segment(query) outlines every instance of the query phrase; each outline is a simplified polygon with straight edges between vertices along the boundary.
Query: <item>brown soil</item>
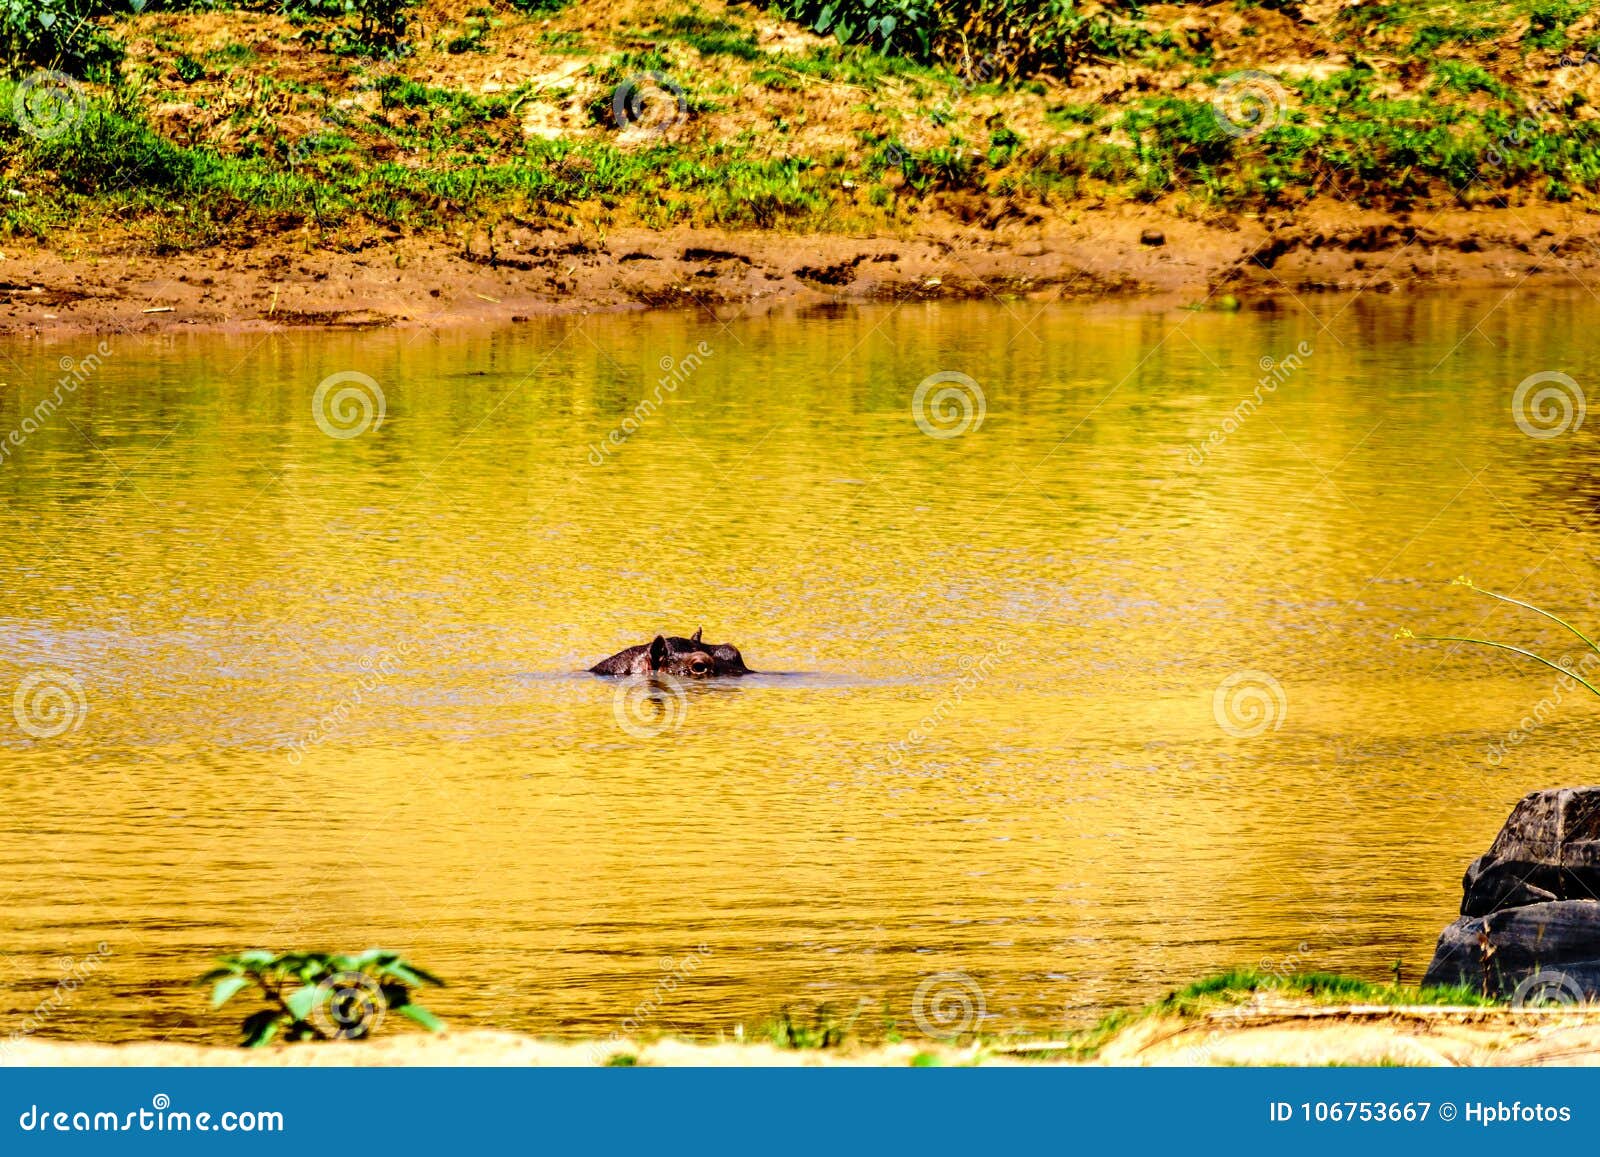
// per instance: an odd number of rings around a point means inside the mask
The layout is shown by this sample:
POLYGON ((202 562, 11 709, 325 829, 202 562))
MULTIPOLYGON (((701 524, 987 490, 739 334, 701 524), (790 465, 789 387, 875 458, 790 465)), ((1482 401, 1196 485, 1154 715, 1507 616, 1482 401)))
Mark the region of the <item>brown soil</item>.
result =
POLYGON ((1143 293, 1214 304, 1226 294, 1251 301, 1320 290, 1374 290, 1588 282, 1600 263, 1600 220, 1560 207, 1418 213, 1406 220, 1329 203, 1291 215, 1201 223, 1142 207, 1105 209, 1047 229, 928 226, 907 237, 794 236, 771 232, 729 233, 704 229, 589 231, 515 230, 498 237, 495 255, 411 237, 349 253, 297 249, 290 240, 162 258, 149 256, 66 257, 44 248, 10 248, 0 261, 0 333, 197 329, 264 330, 304 327, 408 327, 510 322, 553 313, 676 307, 713 311, 788 303, 949 298, 994 298, 1042 301, 1143 293))
MULTIPOLYGON (((1072 195, 963 190, 883 199, 841 175, 831 207, 803 231, 655 228, 650 207, 617 197, 600 204, 502 206, 491 219, 444 212, 446 224, 410 231, 359 216, 324 229, 301 220, 214 215, 200 228, 175 205, 123 211, 111 199, 41 232, 47 242, 10 241, 0 259, 0 333, 500 324, 541 314, 654 307, 759 309, 775 303, 990 296, 1042 300, 1150 293, 1194 303, 1233 295, 1245 301, 1326 289, 1350 291, 1588 281, 1600 260, 1600 217, 1520 191, 1518 196, 1391 212, 1368 209, 1362 192, 1333 181, 1297 208, 1235 212, 1180 191, 1152 205, 1086 179, 1072 195)), ((123 71, 151 124, 168 139, 230 155, 278 156, 338 129, 349 165, 439 166, 449 144, 491 161, 517 158, 530 140, 606 141, 627 152, 657 138, 620 131, 592 111, 610 90, 605 65, 646 49, 661 52, 689 89, 715 99, 665 135, 693 156, 716 142, 758 141, 770 155, 810 159, 841 174, 857 174, 888 131, 921 149, 954 137, 981 143, 1001 123, 1042 147, 1094 133, 1116 138, 1120 104, 1157 91, 1208 101, 1218 73, 1269 67, 1277 74, 1322 76, 1349 66, 1354 44, 1397 96, 1428 89, 1427 59, 1401 51, 1410 26, 1359 28, 1337 0, 1303 0, 1293 11, 1219 4, 1148 6, 1146 21, 1171 33, 1174 47, 1150 59, 1088 62, 1065 78, 1045 77, 1032 86, 952 92, 924 77, 883 74, 859 84, 799 74, 792 64, 829 44, 757 6, 718 0, 616 0, 537 17, 477 0, 420 0, 405 59, 391 64, 337 52, 321 36, 331 28, 260 12, 149 12, 117 22, 128 49, 123 71), (387 77, 478 98, 519 93, 512 115, 456 132, 440 103, 386 105, 377 88, 387 77), (703 53, 670 34, 669 24, 688 13, 752 40, 757 57, 703 53), (1095 128, 1062 120, 1059 110, 1102 105, 1106 113, 1095 128)), ((1526 48, 1527 20, 1508 15, 1496 41, 1440 50, 1483 67, 1499 81, 1539 89, 1549 107, 1600 108, 1600 70, 1564 66, 1563 50, 1526 48)), ((48 204, 58 190, 49 173, 10 172, 19 205, 48 204)), ((1583 15, 1567 31, 1574 44, 1590 33, 1596 17, 1583 15)))

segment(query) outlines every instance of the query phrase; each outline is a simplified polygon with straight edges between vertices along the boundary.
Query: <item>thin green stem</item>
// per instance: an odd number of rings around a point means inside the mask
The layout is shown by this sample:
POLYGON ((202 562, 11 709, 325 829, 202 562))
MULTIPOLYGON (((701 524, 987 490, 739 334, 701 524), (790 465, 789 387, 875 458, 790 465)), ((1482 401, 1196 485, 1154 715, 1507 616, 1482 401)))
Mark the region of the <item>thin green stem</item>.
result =
POLYGON ((1534 660, 1573 679, 1600 698, 1600 689, 1568 667, 1564 667, 1531 651, 1511 645, 1478 638, 1451 636, 1433 636, 1415 635, 1411 637, 1421 641, 1450 641, 1476 644, 1510 651, 1534 660))
POLYGON ((1558 616, 1530 603, 1493 592, 1465 583, 1472 590, 1503 602, 1530 610, 1555 622, 1582 640, 1591 650, 1600 656, 1600 645, 1558 616))

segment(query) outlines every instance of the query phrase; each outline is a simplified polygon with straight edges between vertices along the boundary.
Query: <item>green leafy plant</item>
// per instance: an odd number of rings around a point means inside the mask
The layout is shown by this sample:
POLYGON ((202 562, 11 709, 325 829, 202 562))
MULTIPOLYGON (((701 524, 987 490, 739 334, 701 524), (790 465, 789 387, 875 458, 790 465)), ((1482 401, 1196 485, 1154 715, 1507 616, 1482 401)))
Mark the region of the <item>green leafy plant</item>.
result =
POLYGON ((308 38, 322 41, 330 50, 342 55, 362 55, 393 59, 407 55, 411 49, 405 38, 413 26, 408 12, 417 0, 278 0, 277 6, 293 23, 306 24, 319 20, 356 16, 355 26, 339 25, 308 38))
POLYGON ((55 69, 81 76, 108 74, 122 58, 122 45, 94 21, 112 11, 109 0, 0 0, 0 63, 6 72, 16 74, 31 68, 55 69))
POLYGON ((807 25, 820 35, 832 34, 842 43, 865 43, 882 53, 928 59, 936 18, 933 4, 928 0, 777 0, 776 7, 787 17, 807 25))
POLYGON ((1089 5, 1077 0, 880 0, 772 0, 781 13, 845 44, 862 43, 881 53, 925 61, 938 60, 957 68, 967 81, 981 83, 1048 70, 1067 76, 1076 65, 1091 59, 1120 56, 1144 47, 1149 37, 1134 21, 1139 7, 1131 0, 1089 5))
POLYGON ((359 954, 291 953, 278 954, 263 950, 250 950, 219 958, 219 966, 198 979, 197 984, 211 984, 211 1005, 217 1009, 253 985, 267 1006, 246 1016, 241 1025, 243 1047, 261 1047, 280 1037, 292 1041, 365 1038, 391 1010, 435 1032, 444 1027, 436 1017, 413 999, 412 990, 426 985, 443 986, 443 981, 391 951, 373 948, 359 954))
MULTIPOLYGON (((1600 690, 1569 665, 1553 661, 1531 650, 1510 644, 1477 637, 1418 635, 1407 629, 1402 629, 1395 637, 1399 639, 1469 643, 1509 651, 1530 659, 1570 677, 1599 698, 1600 690)), ((1558 616, 1530 603, 1479 588, 1467 577, 1457 577, 1451 585, 1461 585, 1499 601, 1529 610, 1553 621, 1578 638, 1594 653, 1600 656, 1600 646, 1592 639, 1558 616)))

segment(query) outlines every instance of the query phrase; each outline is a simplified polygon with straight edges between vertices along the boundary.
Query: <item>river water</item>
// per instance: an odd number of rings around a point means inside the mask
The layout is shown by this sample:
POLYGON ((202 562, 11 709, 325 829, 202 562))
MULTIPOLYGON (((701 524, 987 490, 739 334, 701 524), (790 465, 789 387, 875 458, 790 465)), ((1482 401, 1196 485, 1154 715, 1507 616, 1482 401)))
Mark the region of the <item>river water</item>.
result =
POLYGON ((1286 299, 1275 309, 1200 313, 1156 305, 918 304, 724 318, 668 313, 531 322, 503 331, 104 338, 9 344, 0 353, 0 534, 0 1033, 226 1042, 241 1013, 212 1012, 190 980, 228 949, 395 947, 453 982, 427 1002, 451 1024, 580 1037, 631 1029, 710 1036, 779 1012, 865 1007, 863 1025, 1049 1032, 1231 965, 1417 978, 1459 899, 1459 877, 1524 791, 1587 781, 1592 702, 1541 669, 1492 652, 1393 641, 1396 630, 1475 631, 1570 654, 1553 625, 1448 583, 1458 573, 1599 625, 1600 423, 1560 430, 1559 379, 1513 394, 1530 375, 1592 367, 1600 305, 1583 293, 1286 299), (700 627, 763 673, 742 683, 646 688, 577 673, 619 647, 700 627), (1519 743, 1493 747, 1546 700, 1519 743))

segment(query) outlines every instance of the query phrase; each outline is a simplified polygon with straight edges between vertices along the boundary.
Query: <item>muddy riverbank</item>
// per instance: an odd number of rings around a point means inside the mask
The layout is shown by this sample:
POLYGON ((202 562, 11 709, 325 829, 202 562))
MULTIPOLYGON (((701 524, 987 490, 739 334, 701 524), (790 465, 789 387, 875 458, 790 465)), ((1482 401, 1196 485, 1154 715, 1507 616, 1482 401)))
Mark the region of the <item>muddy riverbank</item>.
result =
POLYGON ((452 326, 511 323, 541 315, 666 307, 715 312, 759 310, 776 305, 954 298, 1047 301, 1119 295, 1155 295, 1221 308, 1294 298, 1324 290, 1385 292, 1583 282, 1600 264, 1600 221, 1569 209, 1455 211, 1401 218, 1331 205, 1315 211, 1201 223, 1146 209, 1107 210, 1050 231, 926 229, 904 236, 796 235, 683 228, 659 231, 514 230, 497 238, 495 249, 453 247, 415 237, 349 252, 303 251, 275 242, 166 257, 113 253, 90 256, 27 246, 6 250, 0 265, 0 332, 18 334, 452 326))

